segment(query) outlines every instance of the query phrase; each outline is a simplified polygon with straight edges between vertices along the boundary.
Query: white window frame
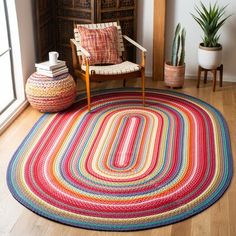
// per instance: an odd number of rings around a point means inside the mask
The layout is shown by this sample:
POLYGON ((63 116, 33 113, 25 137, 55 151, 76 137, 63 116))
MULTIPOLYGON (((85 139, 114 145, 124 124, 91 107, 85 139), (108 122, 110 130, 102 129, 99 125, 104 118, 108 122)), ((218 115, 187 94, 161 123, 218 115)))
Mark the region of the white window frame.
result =
POLYGON ((26 51, 28 42, 24 42, 24 37, 26 37, 22 31, 25 27, 25 25, 32 31, 27 33, 29 33, 30 39, 33 38, 33 26, 31 10, 31 0, 23 1, 7 0, 6 2, 8 14, 8 19, 12 50, 13 67, 14 75, 14 81, 15 87, 16 99, 5 111, 0 117, 0 134, 4 131, 23 110, 28 104, 26 98, 24 89, 27 76, 34 71, 33 67, 35 58, 34 46, 26 51), (28 62, 30 60, 24 55, 28 53, 31 61, 30 65, 28 62), (17 9, 21 13, 17 15, 17 9), (29 50, 34 50, 31 54, 29 50), (25 56, 23 60, 22 59, 23 56, 25 56))

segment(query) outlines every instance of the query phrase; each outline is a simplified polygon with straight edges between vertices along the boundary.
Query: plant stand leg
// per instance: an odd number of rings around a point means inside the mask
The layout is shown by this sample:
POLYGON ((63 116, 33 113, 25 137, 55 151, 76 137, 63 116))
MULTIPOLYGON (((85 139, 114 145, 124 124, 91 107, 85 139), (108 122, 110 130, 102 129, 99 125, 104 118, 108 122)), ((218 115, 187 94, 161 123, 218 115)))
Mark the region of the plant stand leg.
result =
POLYGON ((221 64, 218 68, 214 69, 208 69, 202 68, 200 65, 198 68, 198 74, 197 83, 197 87, 198 89, 200 85, 201 73, 203 70, 204 72, 204 81, 205 85, 207 83, 207 79, 208 71, 212 72, 213 74, 213 91, 214 93, 216 89, 217 77, 217 73, 219 70, 220 76, 220 87, 224 86, 223 85, 223 64, 221 64))
POLYGON ((124 79, 123 82, 123 87, 126 87, 126 79, 124 79))
POLYGON ((199 66, 198 69, 198 75, 197 84, 197 88, 199 88, 201 75, 201 66, 199 66))
POLYGON ((211 72, 213 72, 213 92, 215 92, 216 85, 217 73, 217 69, 215 69, 211 72))
POLYGON ((219 66, 220 74, 220 87, 224 86, 223 85, 223 64, 221 64, 220 68, 219 66))
POLYGON ((207 82, 207 77, 208 71, 206 70, 204 70, 204 84, 208 83, 207 82))

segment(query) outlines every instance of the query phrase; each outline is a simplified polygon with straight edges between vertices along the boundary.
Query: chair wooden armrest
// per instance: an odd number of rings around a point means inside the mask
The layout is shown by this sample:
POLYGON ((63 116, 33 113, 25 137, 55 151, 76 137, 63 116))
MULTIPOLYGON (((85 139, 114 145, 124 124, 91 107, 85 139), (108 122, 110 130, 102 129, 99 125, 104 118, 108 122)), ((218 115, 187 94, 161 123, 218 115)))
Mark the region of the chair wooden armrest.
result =
POLYGON ((125 35, 123 35, 123 38, 127 40, 129 42, 135 46, 143 52, 145 53, 148 51, 146 49, 133 40, 132 39, 125 35))
MULTIPOLYGON (((77 49, 76 44, 75 44, 73 39, 70 39, 70 43, 72 51, 72 59, 73 69, 74 70, 78 69, 80 70, 81 68, 79 60, 77 53, 77 49)), ((75 77, 75 72, 73 71, 74 75, 75 77)))
POLYGON ((78 50, 80 50, 82 54, 88 58, 90 58, 90 53, 80 45, 79 45, 75 39, 71 39, 70 41, 76 46, 78 52, 78 50))

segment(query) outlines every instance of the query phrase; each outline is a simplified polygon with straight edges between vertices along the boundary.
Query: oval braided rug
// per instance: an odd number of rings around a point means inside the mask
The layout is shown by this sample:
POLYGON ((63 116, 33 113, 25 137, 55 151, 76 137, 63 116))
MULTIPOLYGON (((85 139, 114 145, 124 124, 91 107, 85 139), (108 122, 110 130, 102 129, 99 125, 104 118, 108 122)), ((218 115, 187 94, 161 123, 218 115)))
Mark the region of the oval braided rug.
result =
POLYGON ((118 89, 95 94, 93 98, 92 112, 88 114, 85 97, 79 98, 77 103, 69 110, 56 114, 45 114, 39 119, 13 156, 8 168, 7 179, 9 188, 12 194, 18 201, 31 210, 44 217, 66 224, 89 229, 119 231, 137 230, 151 228, 177 222, 196 214, 210 206, 220 198, 229 185, 232 175, 232 160, 230 142, 227 126, 221 114, 214 108, 208 104, 196 98, 174 92, 148 89, 146 93, 146 106, 142 107, 140 90, 118 89))

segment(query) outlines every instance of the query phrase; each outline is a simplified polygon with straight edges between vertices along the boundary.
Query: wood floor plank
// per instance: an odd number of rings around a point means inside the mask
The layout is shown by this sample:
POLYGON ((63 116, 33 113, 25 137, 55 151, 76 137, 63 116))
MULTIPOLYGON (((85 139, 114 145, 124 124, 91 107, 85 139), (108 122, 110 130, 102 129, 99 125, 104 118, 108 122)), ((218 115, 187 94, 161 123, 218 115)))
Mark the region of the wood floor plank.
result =
POLYGON ((229 209, 228 192, 226 192, 222 198, 215 204, 210 208, 211 214, 210 219, 210 223, 211 227, 210 229, 211 235, 219 236, 223 235, 228 236, 230 235, 229 218, 229 209))
POLYGON ((190 236, 191 234, 191 228, 192 220, 191 218, 186 220, 172 225, 171 236, 190 236))
POLYGON ((206 236, 210 235, 210 225, 208 220, 205 219, 210 219, 211 217, 210 209, 207 209, 204 211, 196 217, 192 217, 191 234, 189 235, 193 236, 197 236, 201 235, 202 236, 206 236))
MULTIPOLYGON (((236 216, 236 180, 234 178, 226 194, 215 204, 211 207, 203 212, 191 218, 176 224, 149 230, 123 233, 115 232, 104 232, 80 229, 57 223, 43 218, 26 209, 17 202, 11 195, 7 187, 6 180, 6 172, 9 161, 17 148, 34 124, 42 114, 29 106, 0 137, 0 235, 3 236, 61 236, 67 235, 72 236, 179 236, 235 236, 236 234, 236 226, 235 222, 236 216)), ((200 89, 196 89, 196 80, 186 80, 184 88, 173 91, 182 92, 200 99, 211 104, 221 112, 227 121, 230 133, 233 156, 236 162, 236 83, 224 83, 223 88, 217 87, 215 94, 212 91, 212 82, 210 81, 206 84, 201 83, 200 89)), ((91 86, 98 89, 104 88, 121 87, 122 81, 109 82, 105 83, 96 83, 91 86)), ((154 88, 167 89, 162 81, 153 81, 147 78, 146 87, 154 88)), ((140 86, 140 80, 135 81, 127 81, 127 87, 134 86, 140 86)), ((79 82, 78 89, 80 91, 84 89, 84 85, 79 82)))

